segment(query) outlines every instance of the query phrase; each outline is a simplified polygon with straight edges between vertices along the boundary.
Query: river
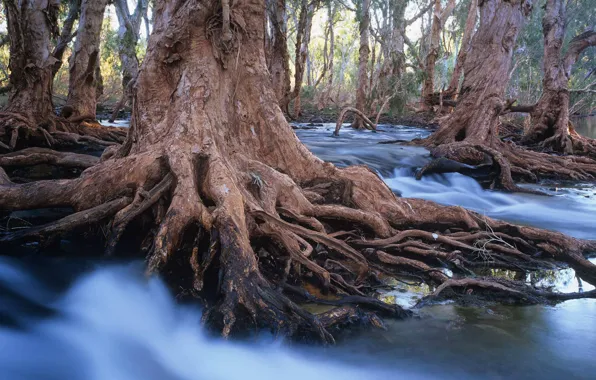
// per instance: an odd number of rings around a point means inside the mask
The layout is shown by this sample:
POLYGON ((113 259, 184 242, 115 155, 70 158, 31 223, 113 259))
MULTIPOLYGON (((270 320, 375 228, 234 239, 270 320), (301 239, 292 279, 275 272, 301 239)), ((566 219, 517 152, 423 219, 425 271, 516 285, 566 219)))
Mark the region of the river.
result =
MULTIPOLYGON (((277 340, 264 333, 247 342, 227 342, 208 336, 199 324, 201 311, 193 306, 176 304, 160 279, 144 280, 141 262, 111 262, 68 259, 45 259, 30 256, 17 259, 0 256, 0 379, 243 379, 394 379, 553 378, 593 378, 596 371, 596 300, 575 300, 552 306, 469 308, 446 304, 420 309, 418 318, 405 321, 387 321, 387 331, 355 331, 330 348, 300 346, 277 340)), ((561 182, 533 185, 553 195, 546 197, 483 190, 474 180, 458 174, 433 175, 416 182, 412 176, 414 170, 429 160, 428 152, 424 149, 377 142, 426 136, 428 132, 419 128, 380 126, 381 132, 342 130, 340 137, 331 137, 332 124, 313 129, 296 131, 299 137, 317 156, 340 165, 366 164, 377 170, 390 187, 402 196, 430 199, 444 204, 461 205, 493 217, 564 232, 586 239, 596 239, 596 189, 588 184, 569 186, 561 182)), ((580 285, 571 269, 542 275, 531 280, 566 292, 577 291, 580 285)), ((429 289, 400 286, 384 295, 384 300, 410 306, 429 289)), ((583 283, 583 291, 593 288, 583 283)))

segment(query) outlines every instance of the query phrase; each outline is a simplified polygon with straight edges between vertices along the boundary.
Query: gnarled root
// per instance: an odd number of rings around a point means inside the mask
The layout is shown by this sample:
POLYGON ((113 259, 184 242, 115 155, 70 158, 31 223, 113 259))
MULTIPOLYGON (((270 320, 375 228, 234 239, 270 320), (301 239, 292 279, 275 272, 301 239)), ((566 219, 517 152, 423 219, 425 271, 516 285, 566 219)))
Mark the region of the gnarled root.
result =
POLYGON ((498 141, 491 144, 473 144, 466 141, 449 143, 436 146, 429 140, 418 140, 413 143, 430 146, 431 154, 436 158, 428 164, 417 173, 418 180, 425 174, 437 172, 463 172, 470 175, 477 169, 484 169, 492 163, 495 169, 495 175, 489 187, 494 188, 501 188, 513 192, 540 193, 536 191, 518 186, 514 180, 522 180, 528 182, 535 182, 540 178, 567 179, 572 180, 593 181, 596 176, 596 160, 587 157, 550 155, 545 153, 536 152, 514 144, 498 141))
POLYGON ((8 112, 0 112, 0 151, 8 152, 31 147, 43 147, 57 149, 79 149, 84 148, 95 151, 102 150, 108 146, 123 143, 126 137, 126 129, 115 127, 105 127, 95 121, 87 122, 90 117, 80 117, 69 119, 56 116, 51 117, 43 123, 37 124, 20 114, 8 112))
POLYGON ((297 184, 291 177, 259 161, 238 157, 224 159, 212 144, 200 149, 185 147, 108 159, 86 170, 79 178, 16 184, 0 171, 0 209, 13 210, 71 206, 74 214, 46 225, 15 231, 2 231, 0 243, 30 240, 56 239, 81 226, 102 222, 114 215, 107 238, 106 254, 117 255, 120 241, 139 235, 139 227, 149 244, 148 271, 161 272, 184 285, 183 289, 201 298, 206 306, 204 321, 220 328, 224 337, 251 326, 266 327, 284 334, 314 336, 326 342, 334 341, 329 333, 335 326, 352 323, 383 327, 376 314, 403 319, 412 313, 396 305, 388 305, 373 297, 386 276, 415 279, 437 287, 435 296, 450 295, 445 289, 477 289, 476 293, 488 299, 495 294, 533 302, 565 300, 574 296, 562 296, 523 284, 512 285, 495 278, 478 279, 477 275, 488 268, 527 272, 556 268, 559 264, 571 266, 583 280, 596 284, 596 266, 584 258, 596 249, 595 244, 567 237, 561 234, 494 221, 458 207, 446 207, 422 200, 397 198, 375 174, 365 167, 336 168, 326 165, 314 172, 314 177, 297 184), (310 314, 296 302, 320 303, 340 307, 320 315, 310 314), (127 234, 126 226, 139 221, 137 231, 127 234))

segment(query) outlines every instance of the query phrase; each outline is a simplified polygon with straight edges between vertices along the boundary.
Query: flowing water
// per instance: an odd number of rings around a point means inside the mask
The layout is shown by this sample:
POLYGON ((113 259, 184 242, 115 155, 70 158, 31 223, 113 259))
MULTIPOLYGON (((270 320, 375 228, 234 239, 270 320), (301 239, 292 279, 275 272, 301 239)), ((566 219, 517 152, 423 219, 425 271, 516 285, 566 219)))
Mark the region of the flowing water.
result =
MULTIPOLYGON (((387 331, 355 331, 333 348, 309 347, 290 345, 263 334, 248 342, 225 342, 206 335, 199 325, 201 313, 197 308, 176 303, 158 279, 144 280, 140 262, 97 262, 69 259, 46 259, 31 256, 17 259, 0 257, 0 379, 271 379, 392 379, 553 378, 593 378, 596 371, 596 300, 575 300, 552 306, 469 308, 446 304, 421 309, 419 318, 403 321, 387 321, 387 331)), ((429 161, 427 150, 377 142, 426 136, 428 132, 418 128, 382 126, 379 133, 342 130, 340 137, 331 137, 331 124, 314 129, 296 131, 298 135, 317 156, 340 165, 366 164, 377 170, 392 189, 402 196, 425 198, 445 204, 465 206, 489 216, 564 232, 581 238, 596 239, 596 189, 590 185, 569 186, 554 183, 535 185, 551 193, 552 198, 483 190, 474 180, 458 174, 434 175, 417 182, 412 177, 414 170, 429 161)), ((531 281, 566 292, 577 291, 582 285, 570 270, 542 274, 531 281)), ((385 301, 411 305, 429 289, 397 286, 395 290, 384 295, 385 301)), ((589 284, 583 284, 583 290, 593 289, 589 284)))

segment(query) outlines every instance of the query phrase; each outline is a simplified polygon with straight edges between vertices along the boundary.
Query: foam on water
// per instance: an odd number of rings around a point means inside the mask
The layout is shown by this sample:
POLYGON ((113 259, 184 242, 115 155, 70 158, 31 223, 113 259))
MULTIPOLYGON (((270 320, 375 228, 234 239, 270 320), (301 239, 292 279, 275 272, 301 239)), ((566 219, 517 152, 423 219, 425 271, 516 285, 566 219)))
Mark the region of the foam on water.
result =
POLYGON ((248 380, 279 379, 345 379, 388 378, 388 371, 352 367, 348 364, 321 360, 312 351, 309 355, 298 349, 291 349, 276 342, 231 343, 206 336, 200 324, 201 312, 196 309, 177 305, 162 282, 157 279, 146 280, 130 266, 101 268, 84 275, 76 281, 63 296, 57 297, 31 275, 16 261, 0 258, 0 302, 0 315, 12 315, 18 322, 20 329, 0 327, 0 370, 2 379, 95 379, 102 380, 133 379, 244 379, 248 380), (55 310, 55 316, 41 320, 15 307, 15 295, 24 303, 31 303, 55 310))

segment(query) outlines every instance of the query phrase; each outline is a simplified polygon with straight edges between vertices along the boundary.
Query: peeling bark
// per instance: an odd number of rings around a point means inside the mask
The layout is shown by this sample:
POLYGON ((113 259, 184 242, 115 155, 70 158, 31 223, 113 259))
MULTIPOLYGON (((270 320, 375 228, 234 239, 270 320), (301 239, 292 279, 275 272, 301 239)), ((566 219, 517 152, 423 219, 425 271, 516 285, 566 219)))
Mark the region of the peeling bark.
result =
POLYGON ((272 35, 271 51, 268 66, 271 77, 272 85, 279 103, 281 104, 285 96, 290 92, 291 88, 290 79, 289 56, 287 44, 287 25, 286 4, 286 0, 268 0, 268 9, 269 19, 271 23, 272 35))
POLYGON ((108 0, 83 0, 81 8, 81 15, 73 52, 70 63, 69 90, 66 105, 72 108, 74 116, 88 115, 94 118, 96 113, 97 95, 97 91, 100 84, 100 79, 98 76, 98 69, 100 61, 100 34, 104 16, 104 10, 108 3, 108 0))
POLYGON ((59 0, 42 0, 30 1, 4 0, 8 30, 10 37, 10 63, 9 61, 11 91, 5 112, 21 114, 35 124, 46 122, 53 113, 52 92, 52 68, 56 61, 50 51, 50 37, 56 30, 57 15, 59 4, 59 0))

